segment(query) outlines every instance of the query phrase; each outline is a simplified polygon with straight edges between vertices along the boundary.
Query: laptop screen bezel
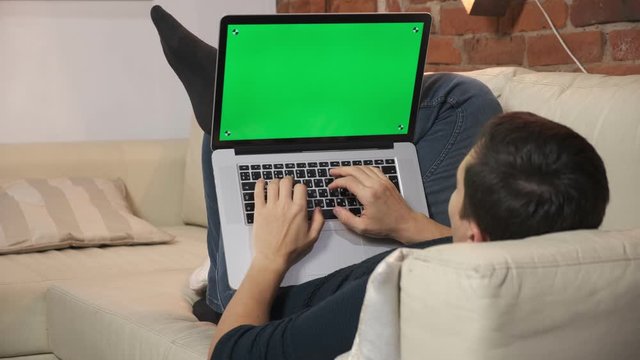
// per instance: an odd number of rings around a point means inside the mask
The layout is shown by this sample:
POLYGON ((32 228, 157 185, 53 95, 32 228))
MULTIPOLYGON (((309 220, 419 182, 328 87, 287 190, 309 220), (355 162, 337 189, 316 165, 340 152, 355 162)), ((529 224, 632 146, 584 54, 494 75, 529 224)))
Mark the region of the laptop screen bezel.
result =
POLYGON ((412 140, 415 128, 417 112, 420 95, 420 88, 423 76, 431 24, 431 15, 427 13, 362 13, 358 14, 289 14, 267 15, 231 15, 225 16, 221 19, 218 55, 216 69, 212 125, 211 144, 212 150, 221 149, 264 146, 272 146, 300 144, 304 143, 307 146, 315 144, 326 146, 333 144, 358 143, 364 146, 368 143, 382 143, 407 142, 412 140), (224 75, 226 58, 226 43, 229 25, 262 24, 293 24, 332 23, 400 23, 403 22, 420 22, 424 24, 414 85, 414 95, 412 100, 407 134, 399 135, 378 135, 308 138, 243 140, 220 141, 220 130, 224 75))

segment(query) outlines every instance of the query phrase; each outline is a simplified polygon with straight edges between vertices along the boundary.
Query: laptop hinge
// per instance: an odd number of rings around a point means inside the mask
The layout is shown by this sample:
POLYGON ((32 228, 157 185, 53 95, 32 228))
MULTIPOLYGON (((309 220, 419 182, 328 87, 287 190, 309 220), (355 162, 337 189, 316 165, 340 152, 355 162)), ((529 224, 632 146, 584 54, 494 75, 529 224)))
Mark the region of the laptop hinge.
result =
POLYGON ((298 144, 247 146, 244 146, 234 149, 236 155, 250 155, 259 154, 282 153, 302 152, 321 151, 344 150, 364 149, 368 150, 373 149, 389 149, 393 148, 393 142, 374 142, 370 143, 354 142, 352 143, 313 144, 298 144))

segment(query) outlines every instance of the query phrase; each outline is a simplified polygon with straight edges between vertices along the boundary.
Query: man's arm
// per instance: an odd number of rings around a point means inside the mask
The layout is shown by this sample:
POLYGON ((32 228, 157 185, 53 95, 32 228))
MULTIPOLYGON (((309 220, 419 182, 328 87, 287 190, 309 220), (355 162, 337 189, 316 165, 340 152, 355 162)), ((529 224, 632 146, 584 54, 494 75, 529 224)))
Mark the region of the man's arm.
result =
POLYGON ((274 180, 268 185, 266 202, 264 195, 264 180, 257 181, 254 193, 256 207, 253 231, 253 258, 248 272, 221 317, 209 350, 210 359, 218 341, 229 331, 241 325, 261 325, 269 322, 269 314, 274 298, 282 280, 289 268, 308 253, 316 242, 324 223, 321 213, 317 208, 314 213, 310 224, 307 220, 306 205, 306 187, 300 183, 293 187, 293 178, 287 177, 281 180, 274 180))
POLYGON ((417 242, 451 236, 451 229, 410 208, 404 199, 394 186, 379 169, 372 167, 356 166, 358 167, 343 167, 332 169, 330 174, 338 179, 329 185, 329 189, 345 188, 355 195, 363 205, 364 210, 360 217, 354 215, 346 209, 338 207, 333 210, 339 220, 349 228, 358 233, 373 237, 383 237, 395 239, 407 245, 417 242))
POLYGON ((248 271, 240 286, 237 290, 224 312, 219 322, 212 341, 209 352, 209 358, 210 358, 217 343, 221 337, 234 328, 241 325, 261 325, 269 322, 269 312, 278 288, 286 272, 284 268, 265 263, 262 261, 252 261, 248 271))

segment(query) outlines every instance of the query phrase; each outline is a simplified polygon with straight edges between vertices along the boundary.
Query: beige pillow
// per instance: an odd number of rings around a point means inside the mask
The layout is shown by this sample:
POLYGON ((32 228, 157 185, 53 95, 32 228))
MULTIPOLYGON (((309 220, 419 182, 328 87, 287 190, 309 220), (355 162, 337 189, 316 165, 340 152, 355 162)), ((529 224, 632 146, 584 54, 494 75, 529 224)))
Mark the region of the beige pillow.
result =
POLYGON ((105 245, 123 245, 161 243, 173 240, 173 236, 154 227, 147 222, 133 215, 126 201, 126 189, 122 180, 113 180, 80 177, 72 178, 0 180, 0 254, 19 253, 71 247, 87 247, 105 245))

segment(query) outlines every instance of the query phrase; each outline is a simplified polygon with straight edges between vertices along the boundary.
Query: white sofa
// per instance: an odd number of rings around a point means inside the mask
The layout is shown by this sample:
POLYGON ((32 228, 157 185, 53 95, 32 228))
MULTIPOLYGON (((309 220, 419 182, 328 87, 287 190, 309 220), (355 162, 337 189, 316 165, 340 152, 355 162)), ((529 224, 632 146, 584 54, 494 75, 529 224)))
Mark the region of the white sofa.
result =
POLYGON ((184 140, 163 140, 165 141, 0 145, 0 175, 13 177, 58 176, 93 176, 124 179, 129 197, 138 215, 176 236, 175 243, 161 245, 73 249, 25 254, 0 256, 0 358, 53 359, 134 359, 136 353, 145 354, 139 358, 202 359, 206 351, 214 326, 196 322, 190 311, 190 304, 185 299, 183 289, 189 274, 206 259, 206 228, 184 225, 182 204, 188 142, 184 140), (71 289, 91 292, 86 297, 71 289))
MULTIPOLYGON (((0 145, 0 177, 94 176, 124 179, 136 214, 177 236, 176 242, 162 245, 76 249, 0 256, 0 358, 81 360, 92 359, 205 359, 215 325, 197 322, 189 307, 194 295, 186 290, 187 276, 206 259, 205 219, 199 158, 201 136, 195 129, 190 140, 56 144, 0 145)), ((408 359, 508 359, 519 358, 640 359, 640 309, 633 306, 640 295, 640 231, 612 232, 589 231, 558 234, 538 239, 490 244, 481 247, 446 245, 423 251, 404 251, 379 268, 369 288, 355 347, 345 358, 376 359, 400 357, 408 359), (370 309, 387 309, 386 316, 376 316, 370 309)), ((593 143, 606 163, 611 189, 611 199, 603 229, 640 229, 640 76, 614 77, 558 73, 538 73, 516 68, 493 68, 467 74, 485 82, 498 97, 506 110, 530 110, 572 127, 593 143)))

